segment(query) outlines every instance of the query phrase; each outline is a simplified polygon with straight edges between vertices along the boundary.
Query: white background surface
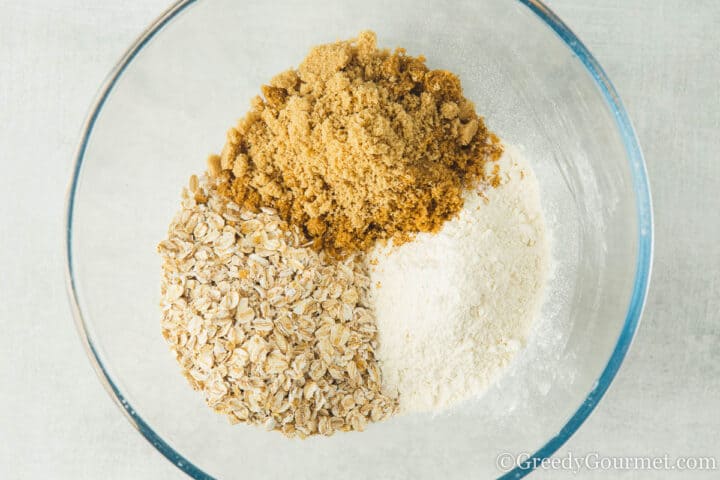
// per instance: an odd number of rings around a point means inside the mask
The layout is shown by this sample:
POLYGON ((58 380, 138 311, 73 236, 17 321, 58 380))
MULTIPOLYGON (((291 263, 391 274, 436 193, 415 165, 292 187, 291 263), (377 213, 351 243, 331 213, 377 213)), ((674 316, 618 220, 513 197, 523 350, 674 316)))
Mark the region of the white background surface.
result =
MULTIPOLYGON (((0 261, 0 479, 52 478, 65 479, 181 479, 185 476, 154 450, 126 421, 97 381, 75 332, 65 296, 62 247, 64 195, 82 122, 102 80, 133 39, 168 5, 167 0, 100 1, 96 0, 0 0, 0 261)), ((678 456, 720 455, 720 166, 720 3, 710 0, 553 0, 548 3, 570 25, 600 61, 616 85, 635 124, 648 164, 656 212, 656 257, 649 303, 634 345, 613 386, 590 419, 558 454, 678 456)), ((714 478, 713 474, 625 472, 623 478, 714 478)), ((620 473, 584 472, 579 478, 613 478, 620 473)), ((542 472, 532 478, 547 478, 552 475, 542 472)))

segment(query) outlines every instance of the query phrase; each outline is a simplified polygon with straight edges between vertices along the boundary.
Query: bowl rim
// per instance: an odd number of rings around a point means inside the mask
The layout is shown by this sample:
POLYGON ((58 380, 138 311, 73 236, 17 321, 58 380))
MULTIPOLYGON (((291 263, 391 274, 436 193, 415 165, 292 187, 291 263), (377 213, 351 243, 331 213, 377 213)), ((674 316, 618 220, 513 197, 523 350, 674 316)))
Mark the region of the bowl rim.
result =
MULTIPOLYGON (((498 478, 503 479, 520 479, 541 465, 542 460, 550 457, 573 435, 593 411, 612 383, 631 345, 639 324, 645 304, 651 276, 654 243, 652 203, 645 161, 631 121, 615 88, 600 65, 581 41, 558 16, 539 0, 515 0, 530 10, 556 34, 582 63, 600 90, 612 114, 623 142, 631 170, 638 223, 638 247, 632 295, 622 330, 608 362, 586 398, 556 435, 549 439, 543 446, 514 468, 498 478)), ((116 385, 101 360, 90 335, 80 307, 73 263, 72 230, 76 191, 87 145, 100 112, 118 80, 136 56, 152 39, 161 30, 179 14, 198 0, 178 0, 153 21, 124 54, 105 79, 94 101, 84 124, 67 193, 64 243, 66 288, 75 325, 87 355, 103 386, 130 422, 160 453, 181 470, 194 479, 216 480, 188 460, 165 441, 141 418, 116 385)))

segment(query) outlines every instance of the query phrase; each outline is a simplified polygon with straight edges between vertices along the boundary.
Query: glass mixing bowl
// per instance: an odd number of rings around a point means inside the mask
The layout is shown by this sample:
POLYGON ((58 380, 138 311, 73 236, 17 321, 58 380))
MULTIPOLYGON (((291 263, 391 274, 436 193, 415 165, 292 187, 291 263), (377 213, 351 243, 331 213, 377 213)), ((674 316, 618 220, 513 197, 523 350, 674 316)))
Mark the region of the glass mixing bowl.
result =
POLYGON ((108 78, 86 124, 69 192, 67 212, 67 270, 71 303, 81 337, 104 385, 139 432, 179 468, 195 478, 422 478, 520 478, 539 460, 553 454, 581 425, 607 390, 626 354, 639 321, 648 285, 652 245, 651 203, 643 158, 626 112, 604 72, 583 45, 557 17, 537 0, 452 2, 405 0, 241 2, 217 0, 180 2, 165 13, 134 44, 108 78), (487 394, 440 415, 405 415, 369 427, 366 432, 300 441, 244 425, 233 426, 205 406, 200 394, 189 389, 160 333, 159 292, 160 262, 155 250, 179 204, 179 192, 191 174, 203 170, 206 155, 222 148, 226 129, 242 116, 262 83, 301 60, 312 45, 353 37, 364 28, 376 30, 380 46, 404 46, 412 55, 425 54, 429 66, 454 71, 489 126, 505 140, 523 148, 539 179, 548 223, 552 231, 555 266, 542 316, 536 323, 527 347, 487 394))

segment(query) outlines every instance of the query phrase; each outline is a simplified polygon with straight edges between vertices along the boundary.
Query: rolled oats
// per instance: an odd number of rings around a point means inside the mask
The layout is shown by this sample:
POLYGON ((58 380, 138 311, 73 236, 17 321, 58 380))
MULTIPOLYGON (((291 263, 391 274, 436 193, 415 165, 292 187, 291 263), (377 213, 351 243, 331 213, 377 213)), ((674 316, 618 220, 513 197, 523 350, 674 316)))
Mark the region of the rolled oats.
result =
POLYGON ((227 415, 232 423, 244 422, 279 431, 288 436, 331 435, 336 431, 363 430, 369 422, 379 421, 396 412, 397 399, 382 392, 380 373, 374 352, 377 342, 377 332, 368 299, 369 280, 364 262, 357 256, 338 261, 311 249, 307 239, 286 224, 274 210, 264 208, 255 214, 221 198, 208 179, 193 176, 182 200, 183 208, 171 223, 167 238, 157 248, 163 259, 162 296, 162 331, 190 385, 203 393, 207 404, 216 411, 227 415))

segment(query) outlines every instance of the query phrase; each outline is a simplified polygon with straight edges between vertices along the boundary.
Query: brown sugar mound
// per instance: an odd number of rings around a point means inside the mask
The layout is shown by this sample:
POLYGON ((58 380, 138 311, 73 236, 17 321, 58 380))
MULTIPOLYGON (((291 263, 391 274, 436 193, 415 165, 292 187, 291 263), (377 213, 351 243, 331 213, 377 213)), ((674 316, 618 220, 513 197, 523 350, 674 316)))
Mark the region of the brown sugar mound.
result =
POLYGON ((282 72, 261 88, 264 98, 256 97, 248 114, 229 133, 221 155, 209 157, 209 174, 219 181, 219 193, 254 211, 261 207, 275 207, 283 219, 302 228, 317 246, 337 255, 371 249, 377 240, 407 241, 417 232, 435 232, 463 206, 462 191, 484 178, 485 163, 499 158, 502 148, 496 136, 489 132, 470 101, 464 98, 459 78, 449 71, 427 69, 424 57, 410 57, 401 48, 392 52, 377 49, 375 33, 364 32, 357 39, 314 47, 298 69, 282 72))

